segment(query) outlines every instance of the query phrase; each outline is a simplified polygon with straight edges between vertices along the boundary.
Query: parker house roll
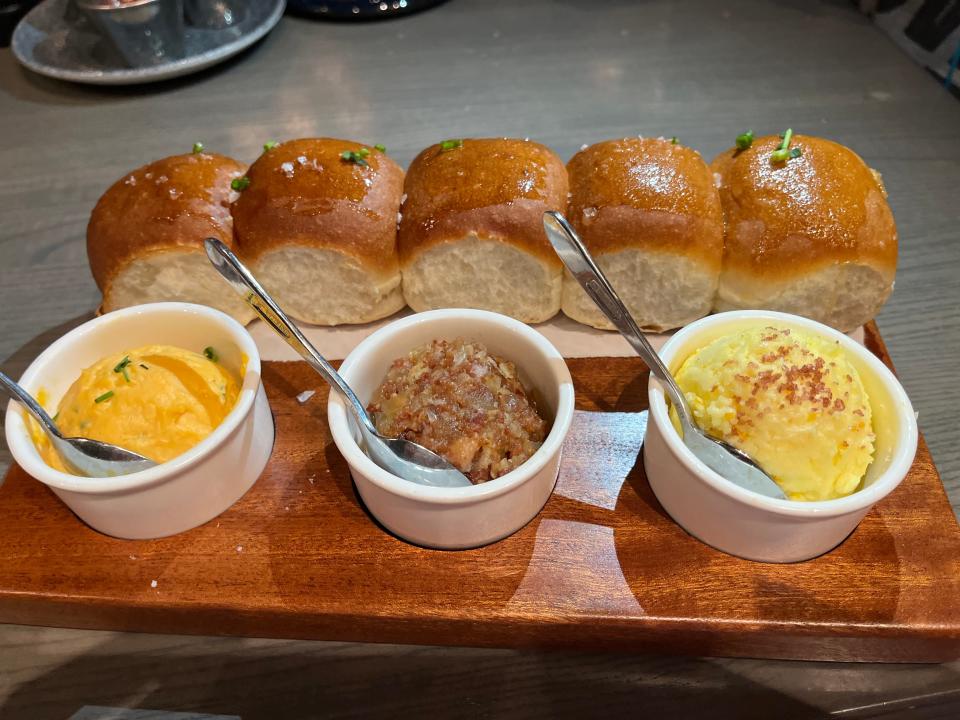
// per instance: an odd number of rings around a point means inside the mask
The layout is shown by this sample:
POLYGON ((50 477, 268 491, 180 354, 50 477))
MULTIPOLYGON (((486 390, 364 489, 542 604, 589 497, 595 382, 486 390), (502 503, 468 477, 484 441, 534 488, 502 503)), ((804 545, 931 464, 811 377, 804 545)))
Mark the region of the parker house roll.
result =
MULTIPOLYGON (((577 153, 568 164, 571 193, 567 217, 641 328, 658 332, 678 327, 706 315, 711 309, 720 270, 723 245, 722 212, 712 173, 698 152, 663 138, 630 138, 600 142, 577 153)), ((563 282, 563 313, 577 321, 604 329, 614 328, 568 272, 563 282)))
POLYGON ((562 265, 545 236, 542 219, 544 211, 565 209, 569 182, 562 162, 550 149, 531 141, 513 139, 470 139, 448 141, 425 149, 414 159, 407 174, 399 237, 399 245, 405 301, 416 311, 453 306, 493 310, 526 322, 541 322, 553 316, 560 308, 562 265))
POLYGON ((333 325, 370 322, 392 314, 404 306, 396 247, 397 220, 404 177, 402 169, 381 150, 355 141, 313 137, 273 144, 248 168, 246 185, 233 207, 236 240, 243 255, 264 286, 293 317, 312 324, 333 325))
POLYGON ((103 294, 103 311, 110 311, 134 305, 162 301, 183 301, 207 305, 228 313, 242 323, 248 323, 256 315, 211 267, 203 248, 203 239, 214 237, 233 247, 233 227, 229 206, 237 195, 230 183, 243 175, 245 166, 230 158, 212 153, 197 152, 160 159, 126 175, 111 186, 98 201, 91 215, 87 230, 87 251, 92 274, 103 294))
POLYGON ((848 332, 874 317, 892 291, 897 259, 897 231, 880 177, 852 150, 828 140, 794 134, 788 141, 788 158, 776 162, 771 156, 784 142, 779 136, 761 137, 745 150, 730 149, 711 163, 719 179, 726 229, 724 261, 715 306, 717 310, 764 308, 803 315, 848 332))

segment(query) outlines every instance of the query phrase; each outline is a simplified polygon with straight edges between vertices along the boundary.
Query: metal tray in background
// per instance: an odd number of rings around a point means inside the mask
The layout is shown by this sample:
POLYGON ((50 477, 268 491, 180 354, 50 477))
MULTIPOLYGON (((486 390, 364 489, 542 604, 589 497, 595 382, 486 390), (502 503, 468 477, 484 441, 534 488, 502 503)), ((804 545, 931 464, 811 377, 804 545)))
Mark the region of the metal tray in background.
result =
POLYGON ((45 0, 26 15, 15 29, 11 45, 15 57, 22 65, 41 75, 74 82, 104 85, 122 85, 154 82, 197 72, 232 57, 264 37, 279 21, 285 9, 285 0, 242 0, 246 6, 243 20, 235 25, 221 30, 209 30, 187 26, 184 39, 186 50, 185 57, 149 67, 133 68, 121 65, 102 49, 100 36, 83 22, 71 23, 66 20, 69 0, 45 0))

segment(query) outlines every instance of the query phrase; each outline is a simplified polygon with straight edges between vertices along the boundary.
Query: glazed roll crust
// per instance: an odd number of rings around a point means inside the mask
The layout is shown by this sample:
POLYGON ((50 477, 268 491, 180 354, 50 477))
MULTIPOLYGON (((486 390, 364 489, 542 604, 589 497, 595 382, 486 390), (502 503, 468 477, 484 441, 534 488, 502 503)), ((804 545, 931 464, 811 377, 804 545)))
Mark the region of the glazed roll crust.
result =
POLYGON ((295 318, 318 324, 363 323, 389 315, 403 307, 396 243, 397 223, 404 178, 403 170, 383 152, 354 141, 325 138, 309 138, 285 142, 265 151, 248 169, 249 184, 233 205, 236 240, 242 253, 265 286, 295 318), (352 159, 344 159, 343 153, 357 153, 352 159))
POLYGON ((98 201, 91 215, 87 230, 87 251, 91 272, 104 295, 103 310, 109 311, 132 305, 161 301, 181 301, 205 304, 224 311, 244 323, 254 318, 253 312, 229 290, 209 264, 203 249, 203 239, 213 236, 233 248, 233 222, 229 207, 237 194, 231 187, 231 181, 243 175, 246 166, 226 156, 202 152, 163 158, 137 169, 115 182, 98 201))
POLYGON ((409 168, 398 241, 406 301, 415 311, 441 307, 472 307, 497 311, 531 323, 546 320, 559 311, 562 265, 543 233, 542 216, 545 210, 562 210, 566 207, 568 183, 564 164, 551 150, 535 142, 512 139, 467 139, 454 148, 433 145, 420 153, 409 168))
MULTIPOLYGON (((718 281, 723 249, 722 209, 712 173, 697 151, 663 138, 627 138, 597 143, 577 153, 568 164, 571 191, 568 218, 642 329, 660 331, 681 326, 710 312, 718 281)), ((613 327, 576 283, 568 274, 564 281, 563 312, 577 321, 608 330, 613 327)))
POLYGON ((781 141, 778 136, 759 137, 747 151, 728 150, 713 161, 712 168, 717 173, 725 220, 725 253, 715 306, 717 310, 763 308, 801 314, 848 332, 874 317, 892 290, 897 260, 897 231, 881 179, 854 151, 828 140, 794 134, 790 147, 799 149, 801 154, 782 163, 773 162, 770 157, 781 141))

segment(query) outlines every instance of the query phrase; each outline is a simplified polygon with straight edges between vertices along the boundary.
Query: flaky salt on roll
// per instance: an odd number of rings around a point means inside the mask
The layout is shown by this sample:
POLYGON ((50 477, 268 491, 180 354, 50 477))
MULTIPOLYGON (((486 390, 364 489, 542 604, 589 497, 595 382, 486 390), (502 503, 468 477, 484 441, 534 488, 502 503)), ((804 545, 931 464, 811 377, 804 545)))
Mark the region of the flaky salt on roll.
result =
POLYGON ((244 257, 263 285, 292 317, 311 323, 329 325, 369 322, 392 314, 404 306, 396 247, 397 220, 404 178, 403 170, 385 154, 384 148, 348 140, 313 138, 268 144, 263 154, 249 167, 242 192, 233 207, 236 240, 244 257))
MULTIPOLYGON (((678 327, 706 315, 711 310, 720 270, 723 247, 723 229, 720 202, 712 173, 698 152, 664 138, 630 138, 602 142, 583 149, 568 162, 571 194, 567 217, 641 328, 658 332, 678 327)), ((565 314, 577 321, 604 329, 614 328, 569 273, 564 279, 562 308, 565 314)))
POLYGON ((427 148, 417 156, 408 170, 399 239, 404 295, 408 304, 416 311, 448 307, 467 307, 496 311, 526 322, 539 322, 551 318, 560 308, 562 265, 545 236, 541 219, 546 210, 565 210, 568 188, 566 171, 561 160, 544 145, 517 139, 467 139, 447 141, 427 148))
POLYGON ((182 301, 207 305, 228 313, 244 324, 254 318, 254 313, 220 277, 210 264, 203 249, 203 239, 214 237, 233 247, 233 226, 229 206, 238 194, 230 187, 232 182, 243 175, 246 166, 228 157, 204 152, 199 144, 194 153, 161 159, 131 172, 112 185, 95 205, 87 229, 87 250, 91 271, 103 294, 103 311, 110 311, 138 304, 163 301, 182 301))
POLYGON ((717 310, 760 308, 800 314, 848 332, 875 317, 892 290, 897 262, 897 231, 880 177, 852 150, 825 139, 793 134, 788 137, 769 136, 750 141, 745 135, 737 140, 745 149, 732 148, 715 159, 711 166, 718 176, 726 223, 725 256, 715 306, 717 310))

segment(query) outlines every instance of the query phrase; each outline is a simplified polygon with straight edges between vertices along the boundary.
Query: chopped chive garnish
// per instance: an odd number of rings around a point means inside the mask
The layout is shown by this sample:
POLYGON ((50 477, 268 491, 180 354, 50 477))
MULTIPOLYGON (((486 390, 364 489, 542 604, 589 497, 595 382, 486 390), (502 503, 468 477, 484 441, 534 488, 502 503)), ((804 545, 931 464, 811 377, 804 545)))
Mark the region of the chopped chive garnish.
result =
POLYGON ((367 166, 368 164, 364 158, 364 154, 369 155, 369 150, 363 147, 360 151, 355 151, 349 150, 342 152, 340 156, 342 160, 362 166, 367 166), (365 149, 366 153, 363 152, 365 149))
POLYGON ((128 384, 130 380, 127 367, 131 362, 129 356, 125 356, 122 361, 114 367, 113 372, 122 374, 128 384))
POLYGON ((670 140, 671 144, 675 145, 678 144, 678 139, 676 136, 672 136, 670 140))
POLYGON ((194 142, 192 150, 193 154, 199 154, 203 152, 204 148, 204 144, 200 142, 194 142))
MULTIPOLYGON (((793 134, 793 130, 789 128, 782 134, 782 140, 778 148, 771 153, 771 161, 778 163, 783 162, 792 157, 798 157, 799 153, 795 155, 789 147, 793 134)), ((799 148, 794 149, 799 151, 799 148)))
POLYGON ((385 145, 379 143, 374 145, 375 149, 382 153, 386 153, 387 149, 385 145))
POLYGON ((114 396, 114 391, 111 390, 104 393, 96 398, 95 399, 95 403, 98 404, 110 399, 114 396))
POLYGON ((277 147, 280 143, 276 141, 270 141, 266 142, 263 146, 265 152, 277 147))
POLYGON ((218 356, 214 349, 210 346, 204 348, 203 353, 207 358, 213 362, 218 362, 218 356))
POLYGON ((231 188, 236 191, 242 191, 246 189, 250 184, 250 179, 244 175, 243 177, 235 178, 231 181, 231 188))
POLYGON ((799 147, 795 147, 790 149, 790 158, 796 158, 802 156, 802 149, 799 147))
POLYGON ((448 139, 450 140, 445 140, 440 143, 440 148, 442 152, 450 151, 451 150, 462 147, 463 143, 463 139, 448 139))
POLYGON ((59 410, 52 418, 53 422, 56 422, 58 419, 60 412, 59 414, 59 410))
POLYGON ((754 134, 752 130, 749 130, 737 136, 735 142, 737 149, 741 151, 748 149, 752 146, 754 139, 754 134))
POLYGON ((361 157, 365 158, 369 156, 370 152, 369 148, 363 147, 357 152, 359 153, 361 157))

